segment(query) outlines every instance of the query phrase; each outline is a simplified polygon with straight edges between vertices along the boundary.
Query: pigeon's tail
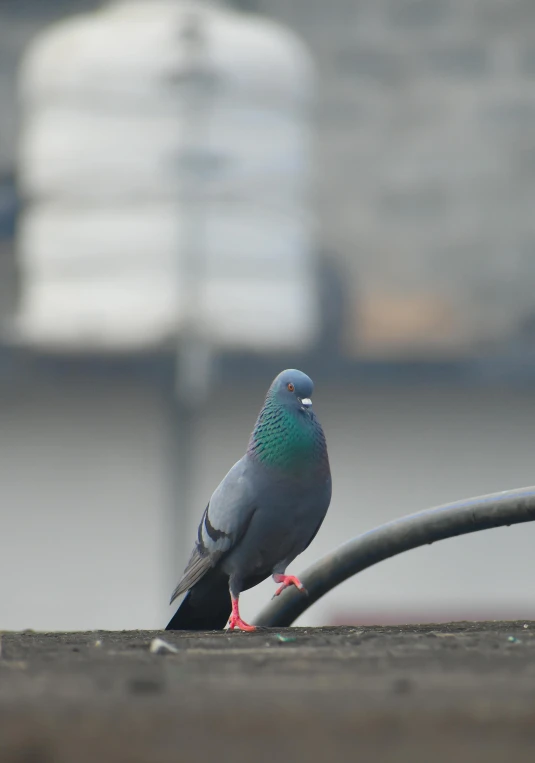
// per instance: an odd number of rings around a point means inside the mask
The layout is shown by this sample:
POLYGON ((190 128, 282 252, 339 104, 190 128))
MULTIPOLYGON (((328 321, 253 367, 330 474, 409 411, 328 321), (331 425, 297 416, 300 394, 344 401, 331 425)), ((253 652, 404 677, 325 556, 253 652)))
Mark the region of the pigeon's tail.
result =
POLYGON ((189 590, 177 611, 168 624, 165 630, 191 630, 196 631, 223 630, 229 619, 232 609, 228 583, 228 577, 212 570, 189 590))

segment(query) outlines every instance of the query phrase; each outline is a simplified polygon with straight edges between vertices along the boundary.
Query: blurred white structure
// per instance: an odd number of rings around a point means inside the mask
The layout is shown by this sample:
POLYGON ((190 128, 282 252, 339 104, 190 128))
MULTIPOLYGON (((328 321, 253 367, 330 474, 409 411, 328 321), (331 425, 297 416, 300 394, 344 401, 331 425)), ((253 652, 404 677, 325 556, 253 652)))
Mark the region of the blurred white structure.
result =
POLYGON ((214 5, 166 0, 116 0, 97 12, 61 22, 37 37, 26 56, 19 81, 24 122, 19 161, 21 187, 28 202, 19 227, 19 254, 22 276, 22 301, 16 329, 25 341, 75 350, 145 348, 176 336, 187 321, 195 321, 216 346, 264 351, 303 347, 313 340, 318 318, 311 258, 314 238, 307 197, 310 177, 310 103, 313 81, 313 66, 301 42, 285 29, 271 22, 214 5))

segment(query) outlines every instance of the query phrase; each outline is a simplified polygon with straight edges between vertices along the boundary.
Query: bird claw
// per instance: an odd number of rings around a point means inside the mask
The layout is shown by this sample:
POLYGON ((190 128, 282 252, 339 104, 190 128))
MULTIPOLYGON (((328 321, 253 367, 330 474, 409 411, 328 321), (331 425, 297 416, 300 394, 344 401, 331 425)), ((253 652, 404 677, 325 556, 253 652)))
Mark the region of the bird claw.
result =
POLYGON ((243 631, 251 632, 256 630, 255 626, 250 625, 241 619, 239 611, 238 597, 231 596, 232 600, 232 611, 228 623, 230 630, 237 628, 243 631))
POLYGON ((234 596, 231 592, 232 608, 230 617, 228 622, 229 630, 233 630, 237 628, 243 631, 251 632, 256 630, 255 626, 250 625, 244 621, 242 619, 239 612, 239 607, 238 596, 234 596))
POLYGON ((308 595, 308 592, 304 586, 301 582, 296 576, 291 575, 289 576, 279 576, 276 582, 281 582, 282 584, 275 592, 272 598, 273 599, 281 594, 283 590, 284 590, 292 585, 296 587, 298 591, 304 594, 304 595, 308 595))
POLYGON ((256 630, 256 627, 248 624, 244 621, 239 616, 231 615, 229 622, 229 629, 233 631, 236 627, 240 630, 248 632, 252 632, 256 630))

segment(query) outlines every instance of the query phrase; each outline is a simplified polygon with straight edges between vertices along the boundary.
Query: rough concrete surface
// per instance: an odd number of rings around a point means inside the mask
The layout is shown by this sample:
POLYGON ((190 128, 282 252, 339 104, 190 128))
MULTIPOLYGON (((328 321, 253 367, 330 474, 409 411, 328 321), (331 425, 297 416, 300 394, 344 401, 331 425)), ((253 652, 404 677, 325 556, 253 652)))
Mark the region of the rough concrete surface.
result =
POLYGON ((407 763, 535 761, 535 622, 498 622, 415 626, 268 629, 252 634, 223 632, 202 634, 145 632, 3 633, 1 641, 0 674, 0 760, 5 763, 102 762, 163 763, 185 760, 325 761, 350 760, 407 763), (176 652, 150 653, 150 643, 158 637, 175 647, 176 652))

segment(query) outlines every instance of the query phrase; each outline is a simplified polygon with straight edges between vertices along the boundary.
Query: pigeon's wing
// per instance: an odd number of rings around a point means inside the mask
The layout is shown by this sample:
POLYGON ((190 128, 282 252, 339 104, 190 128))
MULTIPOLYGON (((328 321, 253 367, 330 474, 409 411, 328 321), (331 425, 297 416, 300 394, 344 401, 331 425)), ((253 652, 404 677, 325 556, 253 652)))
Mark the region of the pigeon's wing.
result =
POLYGON ((246 456, 235 464, 217 488, 204 512, 199 526, 196 544, 182 578, 172 595, 171 603, 180 595, 191 588, 213 567, 241 541, 256 510, 251 480, 247 472, 248 462, 246 456))

